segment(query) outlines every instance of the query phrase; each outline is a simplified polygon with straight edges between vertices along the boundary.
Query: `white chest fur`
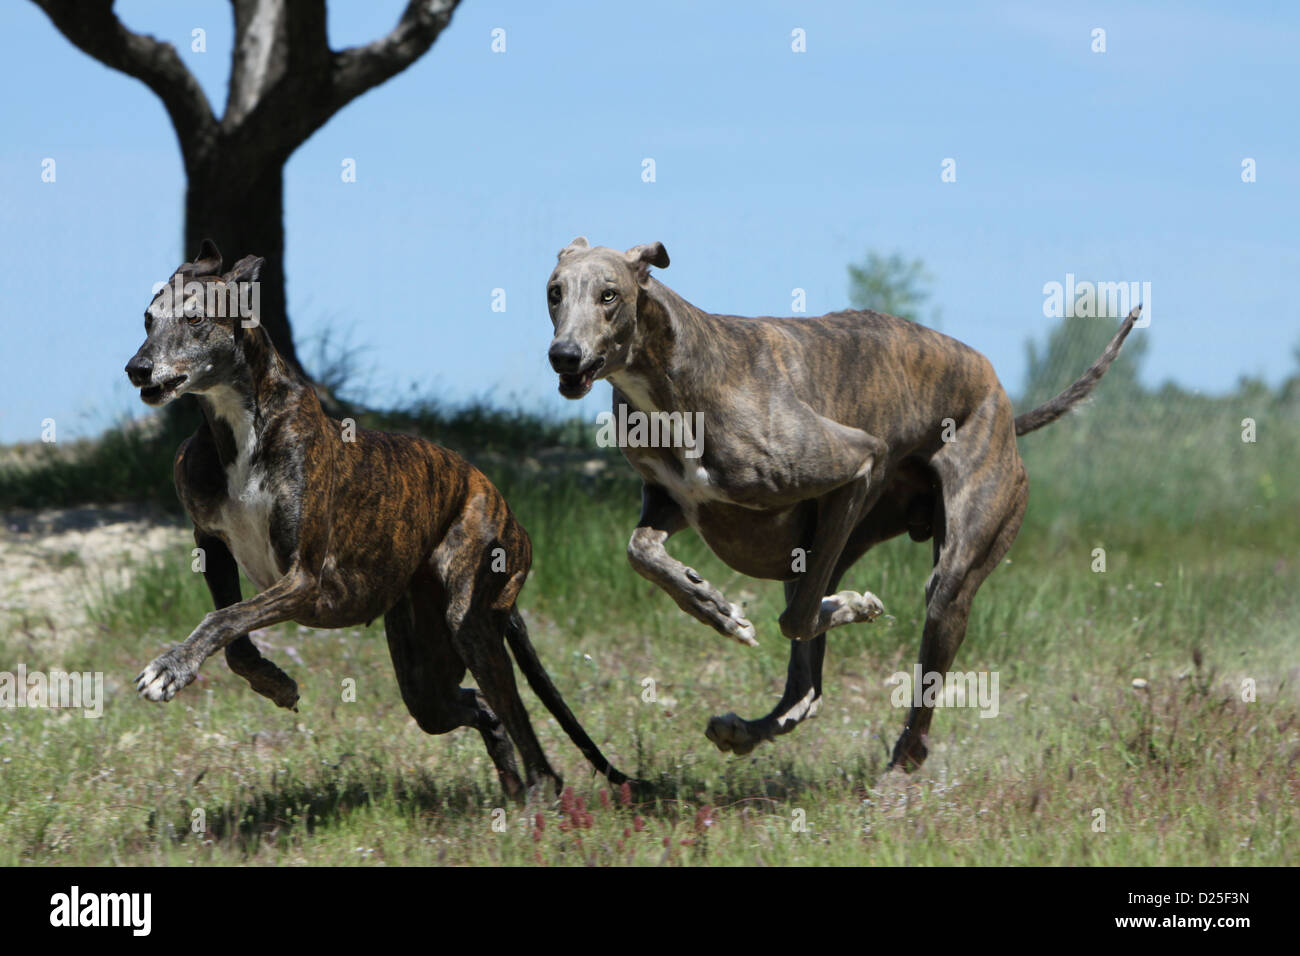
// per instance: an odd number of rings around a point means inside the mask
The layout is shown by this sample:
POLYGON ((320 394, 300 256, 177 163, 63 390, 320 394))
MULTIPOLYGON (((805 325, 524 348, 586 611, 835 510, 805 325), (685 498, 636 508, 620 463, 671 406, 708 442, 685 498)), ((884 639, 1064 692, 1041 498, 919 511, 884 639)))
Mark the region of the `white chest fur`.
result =
POLYGON ((236 561, 248 577, 261 591, 283 577, 284 570, 279 565, 270 539, 270 526, 273 498, 266 486, 263 470, 251 462, 258 443, 252 415, 233 390, 219 388, 207 393, 217 417, 231 427, 237 452, 234 460, 226 468, 227 499, 223 503, 212 528, 226 541, 236 561))
MULTIPOLYGON (((658 453, 634 455, 638 469, 646 469, 654 482, 664 488, 685 512, 689 520, 694 522, 699 505, 711 502, 728 502, 728 498, 715 483, 702 462, 701 450, 704 434, 700 428, 699 444, 692 449, 693 455, 687 455, 684 447, 675 447, 671 453, 677 461, 672 465, 658 453)), ((610 378, 637 411, 651 415, 663 412, 653 401, 648 383, 639 376, 623 371, 610 378)))

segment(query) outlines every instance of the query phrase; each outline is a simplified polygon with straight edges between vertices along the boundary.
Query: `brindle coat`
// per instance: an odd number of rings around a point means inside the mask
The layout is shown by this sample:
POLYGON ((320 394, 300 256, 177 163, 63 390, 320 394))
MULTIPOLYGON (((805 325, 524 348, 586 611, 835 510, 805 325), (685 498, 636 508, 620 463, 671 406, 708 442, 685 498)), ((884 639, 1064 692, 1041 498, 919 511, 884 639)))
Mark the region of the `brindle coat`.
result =
MULTIPOLYGON (((608 763, 569 710, 535 655, 515 603, 531 564, 531 541, 496 488, 458 455, 419 438, 357 428, 353 434, 324 414, 313 389, 284 364, 262 327, 209 313, 197 296, 174 309, 162 291, 146 313, 147 339, 125 369, 147 403, 157 407, 188 391, 197 396, 205 421, 180 447, 173 467, 177 491, 195 527, 195 541, 206 557, 205 577, 217 609, 207 615, 186 641, 154 660, 137 679, 138 691, 150 700, 167 701, 194 679, 203 660, 224 646, 229 667, 277 705, 297 710, 297 683, 259 653, 248 632, 288 620, 312 627, 334 628, 364 624, 381 615, 403 699, 421 729, 436 735, 467 725, 480 731, 506 792, 516 797, 543 780, 561 784, 539 744, 519 695, 504 638, 533 689, 593 765, 615 783, 628 779, 608 763), (242 601, 237 566, 242 567, 261 593, 242 601), (525 780, 521 784, 510 739, 524 756, 525 780), (468 667, 481 690, 458 687, 468 667)), ((206 240, 196 262, 183 264, 176 274, 221 294, 240 283, 255 282, 263 260, 248 256, 223 276, 217 248, 206 240)))
MULTIPOLYGON (((582 398, 599 377, 612 381, 615 414, 623 403, 642 413, 704 413, 702 455, 689 457, 683 448, 623 447, 624 454, 643 479, 641 518, 627 549, 634 569, 666 590, 685 611, 737 641, 754 644, 754 626, 716 588, 669 555, 664 542, 689 524, 731 568, 749 576, 785 581, 787 606, 780 618, 781 633, 792 640, 786 690, 773 712, 758 720, 745 720, 732 713, 710 719, 706 734, 720 749, 743 754, 815 714, 821 702, 826 630, 877 616, 883 609, 874 594, 835 590, 843 574, 873 545, 906 532, 917 542, 933 538, 934 569, 928 581, 920 661, 923 673, 947 674, 964 636, 973 596, 1009 548, 1022 522, 1029 484, 1015 438, 1058 418, 1088 393, 1114 359, 1139 312, 1130 313, 1098 361, 1058 398, 1018 418, 986 357, 960 342, 918 324, 875 312, 839 312, 815 318, 750 318, 704 313, 650 276, 648 267, 670 264, 662 243, 643 245, 622 253, 578 239, 561 251, 546 291, 555 334, 548 354, 565 397, 582 398)), ((912 707, 890 762, 911 770, 925 760, 932 707, 912 707)))

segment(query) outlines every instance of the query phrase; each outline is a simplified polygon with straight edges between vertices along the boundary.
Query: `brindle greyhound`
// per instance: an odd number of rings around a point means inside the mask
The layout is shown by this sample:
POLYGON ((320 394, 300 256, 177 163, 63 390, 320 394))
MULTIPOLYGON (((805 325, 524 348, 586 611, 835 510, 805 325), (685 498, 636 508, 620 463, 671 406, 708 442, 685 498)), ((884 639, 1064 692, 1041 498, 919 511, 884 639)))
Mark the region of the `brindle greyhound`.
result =
POLYGON ((381 614, 402 697, 420 728, 434 735, 467 725, 480 731, 507 794, 518 798, 523 792, 510 740, 521 750, 528 789, 549 779, 559 793, 560 778, 547 762, 517 690, 503 636, 532 688, 594 767, 616 784, 628 779, 608 763, 570 711, 536 656, 515 602, 532 562, 530 539, 494 485, 459 456, 420 438, 350 428, 324 414, 313 389, 284 363, 262 327, 221 306, 257 280, 263 259, 248 255, 223 275, 216 245, 205 240, 196 261, 182 265, 145 311, 146 339, 125 370, 147 405, 162 406, 184 393, 196 394, 205 422, 177 451, 174 480, 206 559, 205 577, 217 610, 207 614, 188 639, 150 663, 136 680, 139 692, 148 699, 166 702, 194 679, 203 660, 224 646, 230 668, 279 706, 296 710, 298 685, 255 648, 248 631, 290 620, 313 627, 334 628, 367 623, 381 614), (261 592, 241 601, 237 563, 261 592), (468 666, 481 690, 458 686, 468 666), (171 292, 183 289, 183 305, 171 292))
MULTIPOLYGON (((934 567, 926 586, 926 616, 920 653, 922 673, 947 674, 964 636, 974 594, 1011 546, 1026 508, 1028 481, 1015 438, 1058 419, 1087 394, 1116 357, 1141 308, 1128 315, 1098 361, 1064 393, 1017 418, 986 357, 948 336, 908 321, 875 312, 839 312, 816 318, 744 318, 703 312, 648 275, 650 266, 666 268, 670 260, 661 242, 622 252, 590 245, 581 237, 561 251, 546 290, 555 334, 548 353, 563 396, 581 399, 601 377, 611 380, 616 415, 622 403, 644 413, 703 414, 708 439, 683 442, 690 448, 623 447, 624 455, 643 479, 641 517, 627 548, 632 567, 668 592, 683 610, 741 643, 755 644, 755 631, 738 606, 665 550, 667 537, 691 525, 726 564, 742 574, 786 582, 781 632, 792 641, 785 693, 771 714, 749 721, 732 713, 711 718, 705 733, 722 750, 743 754, 815 714, 820 705, 827 629, 876 617, 883 609, 874 594, 835 590, 843 574, 873 545, 906 532, 917 542, 933 538, 934 567)), ((932 706, 912 707, 889 764, 911 771, 925 760, 932 706)))

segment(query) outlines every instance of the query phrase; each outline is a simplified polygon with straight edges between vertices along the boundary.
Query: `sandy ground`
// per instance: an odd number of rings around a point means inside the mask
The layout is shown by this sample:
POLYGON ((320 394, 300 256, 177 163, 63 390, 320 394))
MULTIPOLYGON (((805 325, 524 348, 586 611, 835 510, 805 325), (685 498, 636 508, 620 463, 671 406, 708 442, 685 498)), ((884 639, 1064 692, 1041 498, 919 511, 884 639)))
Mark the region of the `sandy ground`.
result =
POLYGON ((122 588, 130 583, 129 564, 145 561, 164 550, 193 547, 190 529, 148 507, 131 505, 38 510, 15 510, 0 515, 0 630, 6 638, 25 639, 33 650, 57 654, 72 640, 94 636, 85 612, 86 597, 93 587, 122 588))
MULTIPOLYGON (((89 596, 130 586, 130 569, 165 551, 184 554, 194 545, 190 525, 151 506, 136 503, 54 509, 14 509, 0 514, 0 638, 18 642, 44 659, 57 660, 72 642, 94 637, 94 625, 87 620, 86 607, 89 596)), ((606 469, 607 462, 588 453, 552 448, 524 461, 525 467, 537 470, 569 466, 590 477, 606 469)), ((52 453, 49 446, 33 443, 0 448, 0 464, 52 453)), ((58 454, 76 455, 74 447, 59 447, 58 454)))

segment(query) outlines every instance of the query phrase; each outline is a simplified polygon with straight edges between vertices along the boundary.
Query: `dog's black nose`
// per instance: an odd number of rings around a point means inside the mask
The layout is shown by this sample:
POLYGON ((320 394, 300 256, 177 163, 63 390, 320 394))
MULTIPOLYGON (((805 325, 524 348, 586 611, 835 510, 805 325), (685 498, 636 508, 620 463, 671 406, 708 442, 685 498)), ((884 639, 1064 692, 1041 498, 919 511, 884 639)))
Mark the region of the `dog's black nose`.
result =
POLYGON ((141 387, 149 384, 152 380, 153 366, 150 360, 137 355, 126 365, 125 370, 132 385, 141 387))
POLYGON ((576 343, 569 341, 557 341, 552 344, 548 352, 549 361, 556 373, 573 373, 579 371, 582 355, 581 349, 576 343))

